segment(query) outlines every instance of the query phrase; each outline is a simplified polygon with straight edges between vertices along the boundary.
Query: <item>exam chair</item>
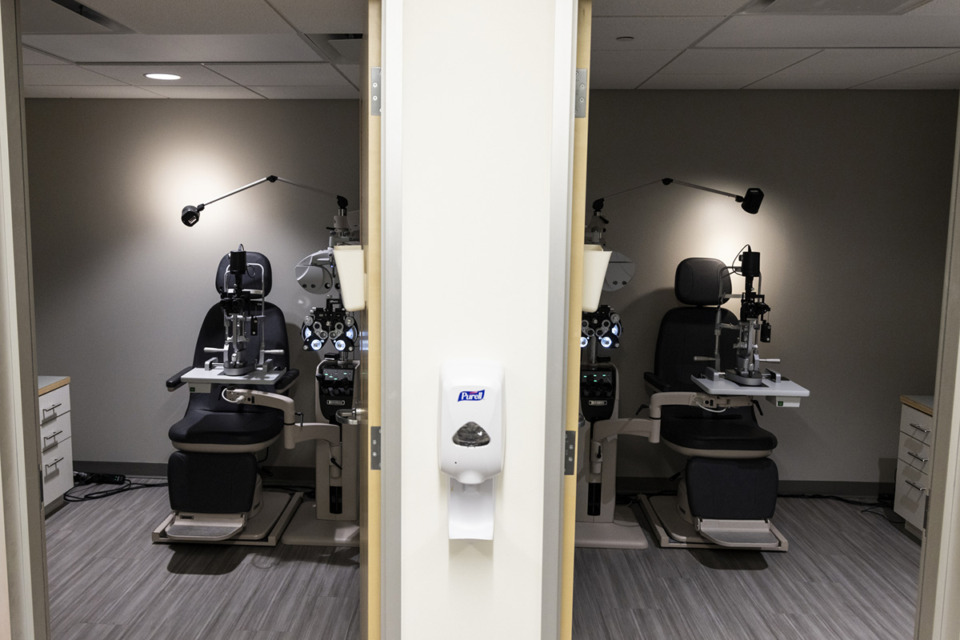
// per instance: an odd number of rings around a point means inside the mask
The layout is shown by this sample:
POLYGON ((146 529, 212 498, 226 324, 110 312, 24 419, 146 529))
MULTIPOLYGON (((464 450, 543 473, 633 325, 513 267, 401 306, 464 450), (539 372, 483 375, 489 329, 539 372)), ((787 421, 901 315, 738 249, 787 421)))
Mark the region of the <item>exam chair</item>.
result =
MULTIPOLYGON (((266 538, 287 508, 288 493, 263 491, 257 461, 283 433, 283 412, 273 408, 228 402, 220 396, 226 385, 212 384, 207 392, 202 385, 191 384, 188 405, 183 418, 170 427, 169 436, 175 451, 168 460, 169 499, 173 513, 157 541, 217 542, 234 539, 250 541, 266 538)), ((272 278, 269 260, 260 253, 246 252, 247 266, 239 287, 251 300, 259 324, 246 345, 248 353, 259 354, 262 340, 276 370, 286 370, 273 386, 257 386, 264 391, 285 392, 297 378, 298 370, 289 369, 289 353, 285 320, 280 308, 262 299, 270 293, 272 278)), ((226 283, 230 257, 228 253, 219 263, 215 284, 222 301, 211 307, 203 320, 195 347, 192 365, 166 381, 168 390, 173 391, 185 383, 182 377, 195 368, 203 368, 211 358, 211 349, 224 345, 226 337, 227 311, 235 301, 226 283)), ((254 374, 229 377, 230 386, 244 386, 254 374)))
MULTIPOLYGON (((660 428, 661 442, 688 458, 680 476, 677 496, 657 496, 643 499, 644 509, 661 538, 661 546, 786 550, 787 542, 772 524, 778 488, 777 465, 768 457, 777 445, 777 437, 759 426, 753 405, 744 407, 731 407, 719 412, 692 406, 663 406, 660 428)), ((684 306, 669 310, 661 321, 656 349, 654 371, 644 374, 651 393, 675 391, 694 392, 699 390, 691 379, 709 366, 716 367, 715 355, 719 354, 720 372, 735 365, 735 345, 739 331, 727 329, 716 331, 722 324, 738 326, 736 314, 720 306, 732 295, 729 271, 722 261, 708 258, 688 258, 678 265, 675 280, 675 295, 684 306)))

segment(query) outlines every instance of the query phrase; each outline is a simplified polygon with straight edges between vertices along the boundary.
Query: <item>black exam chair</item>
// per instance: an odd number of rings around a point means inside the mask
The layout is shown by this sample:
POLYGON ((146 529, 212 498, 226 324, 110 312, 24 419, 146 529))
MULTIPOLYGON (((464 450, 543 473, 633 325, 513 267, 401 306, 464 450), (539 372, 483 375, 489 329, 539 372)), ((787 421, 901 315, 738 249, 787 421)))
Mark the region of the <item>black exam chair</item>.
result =
MULTIPOLYGON (((663 546, 694 547, 726 547, 785 551, 788 543, 770 522, 775 510, 778 485, 777 465, 768 457, 777 445, 777 437, 759 426, 753 406, 728 408, 718 413, 694 406, 665 406, 662 410, 660 432, 661 442, 689 458, 680 479, 677 496, 658 496, 643 499, 648 517, 657 529, 663 546)), ((730 270, 721 261, 708 258, 688 258, 678 265, 675 280, 675 297, 686 306, 670 309, 662 319, 656 348, 654 372, 644 374, 652 393, 667 391, 700 391, 690 376, 699 376, 707 366, 716 367, 715 354, 720 353, 720 371, 735 367, 735 346, 739 331, 724 328, 717 339, 716 328, 721 324, 738 326, 738 319, 731 311, 720 306, 731 296, 730 270)))
MULTIPOLYGON (((231 539, 258 540, 268 535, 287 508, 288 493, 263 491, 258 469, 258 457, 283 433, 283 413, 274 408, 226 402, 221 396, 224 384, 212 384, 206 392, 203 386, 191 383, 191 392, 185 416, 168 430, 170 439, 176 450, 168 460, 169 499, 174 513, 158 541, 184 541, 207 542, 231 539)), ((272 279, 269 260, 260 253, 246 252, 246 266, 238 292, 228 284, 231 253, 223 257, 217 271, 216 286, 222 300, 206 313, 196 344, 192 365, 166 381, 168 390, 173 391, 184 384, 182 377, 194 368, 203 368, 212 356, 205 348, 225 346, 229 313, 236 313, 239 305, 243 307, 247 322, 256 321, 256 329, 249 335, 244 354, 259 360, 262 339, 268 357, 266 370, 284 371, 273 386, 256 385, 263 391, 285 392, 299 375, 297 370, 288 368, 289 354, 285 320, 280 308, 262 299, 270 292, 272 279)), ((247 386, 248 376, 227 377, 231 386, 247 386)), ((252 376, 265 369, 260 361, 252 376)))

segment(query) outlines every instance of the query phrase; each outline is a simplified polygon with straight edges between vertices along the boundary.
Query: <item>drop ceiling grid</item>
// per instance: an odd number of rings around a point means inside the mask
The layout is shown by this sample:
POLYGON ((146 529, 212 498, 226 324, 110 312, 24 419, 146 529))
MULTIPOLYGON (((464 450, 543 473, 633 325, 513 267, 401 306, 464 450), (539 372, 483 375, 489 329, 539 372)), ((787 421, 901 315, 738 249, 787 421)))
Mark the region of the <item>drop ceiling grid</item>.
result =
POLYGON ((148 2, 135 2, 128 0, 83 0, 83 4, 140 34, 209 34, 293 34, 294 30, 265 0, 164 0, 148 2))
POLYGON ((69 60, 82 63, 153 62, 308 62, 320 60, 319 55, 296 35, 265 34, 241 35, 134 35, 130 34, 77 36, 73 35, 28 35, 23 36, 24 44, 41 51, 69 60))
POLYGON ((279 63, 275 64, 208 64, 205 68, 238 84, 246 86, 258 85, 263 86, 328 86, 347 85, 347 81, 333 69, 332 65, 325 63, 279 63))
POLYGON ((960 14, 952 16, 821 16, 737 15, 725 21, 700 41, 697 46, 711 48, 770 48, 793 47, 830 48, 941 48, 960 47, 960 14))
POLYGON ((709 17, 667 17, 661 18, 635 17, 601 18, 592 20, 592 50, 665 49, 683 49, 695 43, 722 22, 723 18, 709 17), (631 38, 628 40, 618 40, 618 38, 631 38))
POLYGON ((83 68, 133 86, 168 86, 170 81, 154 80, 145 77, 145 74, 158 72, 174 74, 181 76, 181 80, 177 81, 178 86, 224 86, 235 85, 233 81, 211 70, 200 64, 151 64, 147 65, 131 64, 112 65, 108 64, 96 64, 92 65, 83 65, 83 68))

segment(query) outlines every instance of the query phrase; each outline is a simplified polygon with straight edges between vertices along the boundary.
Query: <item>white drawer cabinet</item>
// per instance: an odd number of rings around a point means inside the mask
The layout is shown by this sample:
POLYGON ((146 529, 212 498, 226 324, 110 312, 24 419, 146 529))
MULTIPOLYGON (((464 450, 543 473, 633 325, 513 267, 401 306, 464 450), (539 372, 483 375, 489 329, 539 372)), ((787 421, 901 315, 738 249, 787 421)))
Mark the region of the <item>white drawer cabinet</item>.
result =
POLYGON ((40 376, 38 381, 41 448, 41 471, 43 483, 43 500, 45 508, 48 512, 62 504, 63 494, 73 486, 73 464, 69 377, 40 376))
POLYGON ((934 423, 932 415, 933 398, 929 396, 901 396, 901 412, 897 475, 894 502, 894 511, 906 520, 907 529, 920 536, 923 529, 930 486, 930 473, 932 462, 934 435, 934 423))

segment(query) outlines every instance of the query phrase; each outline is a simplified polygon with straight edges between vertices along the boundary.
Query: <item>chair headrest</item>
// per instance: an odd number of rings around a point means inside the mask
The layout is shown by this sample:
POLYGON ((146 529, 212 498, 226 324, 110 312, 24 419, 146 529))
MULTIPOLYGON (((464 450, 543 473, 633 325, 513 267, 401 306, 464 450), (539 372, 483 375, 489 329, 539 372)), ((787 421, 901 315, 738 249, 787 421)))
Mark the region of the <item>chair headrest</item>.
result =
MULTIPOLYGON (((264 298, 270 293, 272 286, 272 274, 270 262, 262 253, 246 251, 247 270, 242 277, 241 289, 263 290, 264 298)), ((231 261, 229 252, 221 260, 218 267, 216 279, 216 286, 218 293, 222 296, 225 292, 226 274, 231 261)))
POLYGON ((728 267, 722 261, 712 258, 687 258, 678 265, 675 277, 675 295, 681 303, 690 305, 703 306, 721 304, 729 298, 732 290, 728 267))

